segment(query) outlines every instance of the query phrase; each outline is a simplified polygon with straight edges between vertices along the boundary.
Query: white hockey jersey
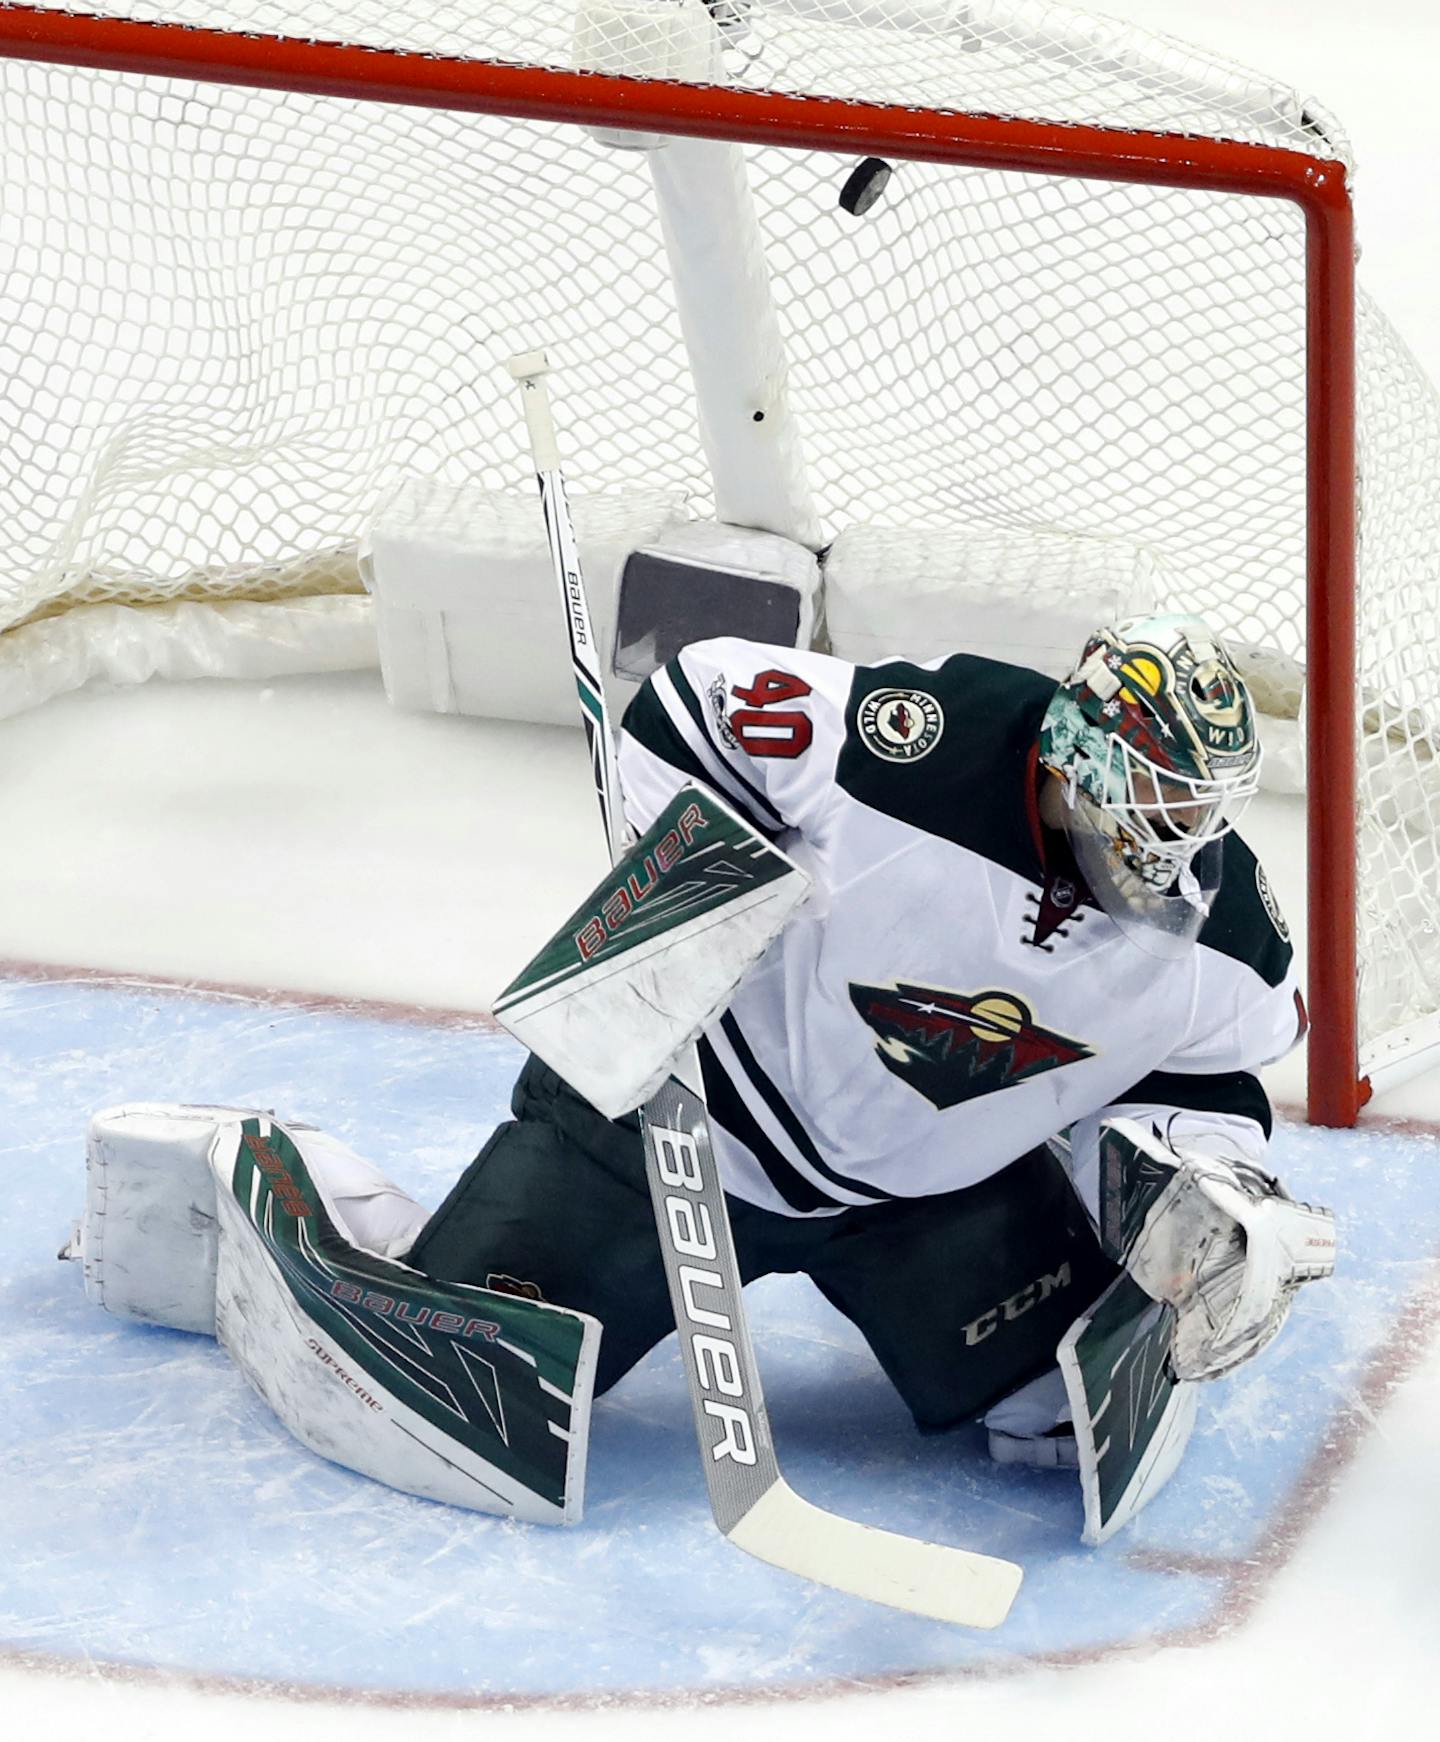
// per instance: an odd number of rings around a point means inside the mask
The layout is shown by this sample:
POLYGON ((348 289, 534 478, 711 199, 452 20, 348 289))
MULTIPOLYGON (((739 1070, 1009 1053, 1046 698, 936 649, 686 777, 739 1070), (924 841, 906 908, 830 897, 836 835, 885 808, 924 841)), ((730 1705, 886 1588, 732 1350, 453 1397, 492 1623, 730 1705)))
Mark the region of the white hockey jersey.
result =
POLYGON ((816 891, 755 968, 700 1046, 717 1156, 726 1190, 768 1210, 799 1216, 954 1190, 976 1183, 1067 1128, 1110 1109, 1152 1116, 1172 1140, 1203 1144, 1207 1136, 1259 1155, 1269 1134, 1270 1107, 1254 1071, 1290 1050, 1305 1027, 1287 932, 1257 861, 1237 835, 1226 836, 1221 887, 1195 946, 1169 960, 1138 947, 1089 899, 1062 837, 1040 826, 1035 753, 1041 721, 1055 684, 1030 670, 963 654, 922 666, 898 660, 861 668, 822 655, 723 638, 693 645, 649 680, 626 711, 619 758, 627 812, 637 829, 647 826, 686 780, 710 785, 813 874, 816 891))

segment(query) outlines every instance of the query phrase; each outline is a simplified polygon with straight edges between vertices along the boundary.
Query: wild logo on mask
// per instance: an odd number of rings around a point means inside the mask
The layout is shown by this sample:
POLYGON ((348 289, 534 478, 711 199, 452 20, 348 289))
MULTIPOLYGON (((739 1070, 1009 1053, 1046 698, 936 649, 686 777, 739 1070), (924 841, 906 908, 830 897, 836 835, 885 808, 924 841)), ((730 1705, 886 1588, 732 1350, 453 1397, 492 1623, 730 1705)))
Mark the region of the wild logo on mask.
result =
POLYGON ((1038 1075, 1093 1056, 1091 1048, 1036 1024, 1029 1006, 1013 994, 993 989, 972 995, 904 983, 883 987, 850 983, 850 997, 859 1015, 877 1035, 877 1052, 885 1066, 940 1110, 1020 1083, 1038 1075))

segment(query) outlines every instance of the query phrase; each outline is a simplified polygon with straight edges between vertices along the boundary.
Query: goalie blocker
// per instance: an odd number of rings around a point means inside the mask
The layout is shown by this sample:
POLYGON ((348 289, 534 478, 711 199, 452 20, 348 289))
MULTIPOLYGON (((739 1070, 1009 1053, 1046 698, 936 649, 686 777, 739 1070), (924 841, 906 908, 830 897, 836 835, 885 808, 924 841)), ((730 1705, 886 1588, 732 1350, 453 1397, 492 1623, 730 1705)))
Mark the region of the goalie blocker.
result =
POLYGON ((495 1002, 494 1015, 524 1046, 549 1064, 591 1105, 611 1119, 641 1106, 667 1079, 678 1055, 725 1010, 743 978, 810 892, 810 877, 712 791, 686 784, 495 1002))

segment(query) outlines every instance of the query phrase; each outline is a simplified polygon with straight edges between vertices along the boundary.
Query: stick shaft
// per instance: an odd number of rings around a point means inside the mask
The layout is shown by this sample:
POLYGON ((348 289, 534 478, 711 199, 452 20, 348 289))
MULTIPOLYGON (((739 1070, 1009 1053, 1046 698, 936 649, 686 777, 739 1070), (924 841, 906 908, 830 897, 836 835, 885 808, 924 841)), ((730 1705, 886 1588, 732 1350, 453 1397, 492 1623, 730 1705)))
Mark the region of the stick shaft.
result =
MULTIPOLYGON (((692 1044, 676 1059, 671 1078, 642 1109, 649 1185, 687 1373, 709 1494, 718 1525, 727 1534, 779 1478, 758 1373, 742 1305, 739 1267, 708 1128, 698 1054, 692 1044), (706 1385, 706 1371, 713 1381, 723 1368, 725 1391, 706 1385)), ((593 771, 613 861, 619 852, 619 783, 594 634, 569 512, 545 382, 547 369, 542 352, 512 358, 509 367, 521 388, 544 507, 552 561, 563 598, 583 718, 591 741, 593 771)))
POLYGON ((602 659, 583 579, 546 384, 547 367, 543 353, 526 353, 511 360, 510 369, 520 387, 541 498, 552 565, 564 607, 574 677, 610 859, 613 863, 623 850, 626 832, 622 808, 615 744, 604 693, 602 659))
MULTIPOLYGON (((969 1626, 992 1627, 1005 1618, 1021 1579, 1020 1569, 1009 1563, 855 1524, 810 1505, 791 1491, 778 1467, 741 1295, 742 1283, 724 1192, 713 1151, 697 1047, 691 1043, 676 1059, 669 1078, 641 1110, 647 1179, 681 1347, 708 1494, 717 1526, 737 1546, 765 1562, 873 1601, 969 1626)), ((573 531, 544 380, 547 369, 542 353, 526 353, 509 363, 524 400, 555 574, 562 594, 580 702, 612 864, 623 849, 620 788, 598 654, 573 531)))

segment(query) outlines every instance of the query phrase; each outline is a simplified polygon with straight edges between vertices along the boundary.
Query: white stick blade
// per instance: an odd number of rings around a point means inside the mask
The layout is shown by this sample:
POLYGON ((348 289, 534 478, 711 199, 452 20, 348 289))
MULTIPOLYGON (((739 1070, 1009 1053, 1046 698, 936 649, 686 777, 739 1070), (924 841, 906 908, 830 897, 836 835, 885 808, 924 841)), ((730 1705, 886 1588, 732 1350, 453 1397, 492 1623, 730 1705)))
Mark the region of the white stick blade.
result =
POLYGON ((832 1515, 802 1499, 782 1481, 776 1481, 728 1534, 730 1542, 769 1564, 855 1596, 923 1616, 975 1628, 993 1628, 1005 1620, 1024 1576, 1021 1567, 1008 1561, 897 1535, 832 1515))

